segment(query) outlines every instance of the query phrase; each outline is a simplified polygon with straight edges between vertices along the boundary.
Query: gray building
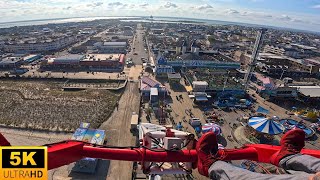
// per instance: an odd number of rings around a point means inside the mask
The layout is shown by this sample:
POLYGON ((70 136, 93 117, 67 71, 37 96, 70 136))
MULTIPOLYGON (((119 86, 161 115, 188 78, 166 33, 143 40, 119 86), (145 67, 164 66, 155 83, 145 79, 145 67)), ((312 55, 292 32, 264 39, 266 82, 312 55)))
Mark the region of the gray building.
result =
POLYGON ((0 59, 0 69, 4 69, 19 68, 20 66, 23 62, 23 58, 19 57, 5 57, 7 58, 0 59))
POLYGON ((127 42, 99 42, 94 44, 95 48, 101 53, 119 53, 123 54, 126 53, 127 46, 127 42))

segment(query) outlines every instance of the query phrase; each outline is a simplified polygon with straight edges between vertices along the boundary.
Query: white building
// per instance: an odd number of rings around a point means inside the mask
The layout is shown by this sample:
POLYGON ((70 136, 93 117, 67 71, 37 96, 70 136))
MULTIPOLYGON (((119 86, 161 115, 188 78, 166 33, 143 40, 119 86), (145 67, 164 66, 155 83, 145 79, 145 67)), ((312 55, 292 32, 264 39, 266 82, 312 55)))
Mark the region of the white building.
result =
POLYGON ((61 49, 70 45, 76 42, 77 40, 78 39, 74 36, 72 36, 70 37, 61 38, 59 39, 50 41, 42 42, 23 43, 9 44, 5 44, 4 46, 4 50, 7 52, 36 52, 53 51, 61 49))
POLYGON ((205 81, 193 81, 192 83, 193 91, 196 92, 205 92, 205 91, 208 87, 208 83, 205 81))

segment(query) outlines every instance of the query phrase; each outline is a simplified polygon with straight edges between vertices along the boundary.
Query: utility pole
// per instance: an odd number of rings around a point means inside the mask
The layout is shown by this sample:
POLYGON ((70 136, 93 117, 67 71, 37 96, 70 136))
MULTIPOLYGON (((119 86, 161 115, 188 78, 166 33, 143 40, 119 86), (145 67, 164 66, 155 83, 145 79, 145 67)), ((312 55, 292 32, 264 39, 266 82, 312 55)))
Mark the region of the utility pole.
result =
POLYGON ((254 47, 250 61, 250 62, 249 66, 247 70, 247 74, 245 76, 244 80, 245 90, 247 90, 249 83, 250 80, 253 72, 255 68, 258 54, 263 41, 263 35, 265 34, 266 30, 267 29, 262 29, 258 31, 254 47))

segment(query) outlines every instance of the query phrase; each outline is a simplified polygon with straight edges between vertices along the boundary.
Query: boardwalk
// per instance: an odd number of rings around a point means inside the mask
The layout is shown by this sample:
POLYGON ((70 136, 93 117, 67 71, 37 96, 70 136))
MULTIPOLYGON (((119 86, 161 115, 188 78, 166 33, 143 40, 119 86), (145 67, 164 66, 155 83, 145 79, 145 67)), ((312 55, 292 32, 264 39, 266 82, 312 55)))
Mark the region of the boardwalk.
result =
MULTIPOLYGON (((130 146, 135 145, 135 138, 130 132, 130 123, 132 112, 139 112, 140 97, 138 89, 138 83, 129 82, 119 102, 118 110, 115 110, 109 119, 109 120, 102 124, 99 128, 106 130, 107 142, 108 145, 119 146, 130 146)), ((131 179, 132 162, 120 161, 111 161, 108 172, 107 179, 118 180, 127 179, 131 179)))

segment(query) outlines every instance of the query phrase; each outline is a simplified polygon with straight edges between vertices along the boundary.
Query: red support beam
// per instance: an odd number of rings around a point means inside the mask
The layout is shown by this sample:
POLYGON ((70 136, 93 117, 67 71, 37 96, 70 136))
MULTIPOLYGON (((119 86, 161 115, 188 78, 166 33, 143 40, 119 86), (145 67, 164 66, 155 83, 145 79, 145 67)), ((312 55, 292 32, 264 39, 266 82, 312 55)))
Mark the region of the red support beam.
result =
MULTIPOLYGON (((258 159, 254 161, 256 161, 266 163, 270 163, 270 157, 279 150, 280 150, 280 146, 269 145, 261 144, 248 144, 244 147, 253 148, 256 150, 258 159)), ((320 158, 320 150, 306 149, 302 149, 301 152, 301 154, 305 154, 316 157, 316 158, 320 158)))
POLYGON ((66 142, 62 142, 54 144, 48 145, 48 169, 52 169, 75 162, 83 158, 82 153, 83 148, 84 144, 83 142, 67 141, 66 142))
POLYGON ((103 148, 97 148, 88 146, 84 146, 83 149, 83 155, 87 157, 106 159, 113 160, 134 161, 163 162, 195 162, 197 159, 197 154, 195 150, 193 150, 171 151, 157 152, 149 150, 143 148, 125 149, 103 148))
MULTIPOLYGON (((144 148, 128 148, 124 149, 118 148, 98 147, 94 147, 86 144, 82 142, 71 141, 64 142, 48 145, 48 162, 49 160, 48 168, 51 169, 66 165, 86 157, 104 159, 113 160, 130 161, 145 162, 143 161, 152 162, 197 162, 197 154, 196 150, 165 151, 158 152, 149 150, 144 148)), ((238 149, 226 149, 218 151, 218 155, 226 161, 233 160, 239 160, 246 159, 255 161, 259 162, 270 163, 270 158, 274 153, 280 149, 280 146, 276 146, 259 144, 249 144, 251 145, 246 145, 242 148, 238 149)), ((307 154, 315 157, 320 158, 320 150, 303 149, 301 154, 307 154)))

